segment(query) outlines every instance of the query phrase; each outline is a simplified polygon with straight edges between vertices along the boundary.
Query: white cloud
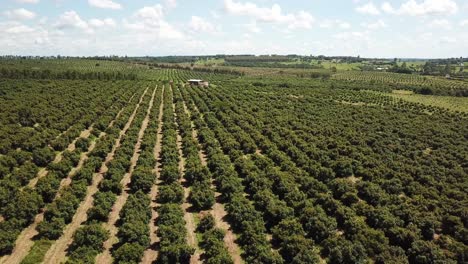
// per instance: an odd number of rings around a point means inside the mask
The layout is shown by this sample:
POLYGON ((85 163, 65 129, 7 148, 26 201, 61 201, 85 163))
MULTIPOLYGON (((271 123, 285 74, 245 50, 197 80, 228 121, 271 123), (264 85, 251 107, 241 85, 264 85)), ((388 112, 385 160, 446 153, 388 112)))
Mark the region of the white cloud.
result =
POLYGON ((6 22, 0 22, 0 32, 2 32, 8 34, 21 34, 30 33, 34 31, 34 29, 30 27, 25 25, 18 22, 12 21, 8 21, 6 22))
POLYGON ((164 15, 163 8, 160 4, 158 4, 154 6, 146 6, 138 10, 134 15, 135 17, 143 20, 149 23, 157 22, 163 19, 164 15))
POLYGON ((128 29, 138 31, 134 33, 149 34, 153 34, 160 39, 184 39, 184 34, 178 30, 166 21, 165 20, 164 7, 160 4, 155 4, 157 5, 143 7, 133 14, 133 20, 131 21, 124 19, 124 26, 128 29))
POLYGON ((194 31, 199 32, 206 32, 213 33, 218 31, 218 30, 214 25, 202 18, 197 16, 193 16, 192 15, 191 20, 189 23, 189 28, 194 31))
POLYGON ((387 27, 387 25, 383 20, 379 19, 378 21, 371 23, 366 23, 360 24, 364 27, 365 27, 370 30, 375 30, 387 27))
POLYGON ((456 2, 452 0, 426 0, 420 1, 412 0, 408 0, 401 5, 397 10, 388 2, 384 2, 382 6, 382 10, 387 13, 394 14, 415 16, 438 15, 449 15, 457 13, 459 8, 456 2))
POLYGON ((347 29, 351 28, 351 24, 350 24, 347 22, 338 19, 332 20, 328 19, 324 19, 319 25, 322 28, 334 28, 347 29))
POLYGON ((287 25, 289 29, 307 29, 311 28, 315 20, 313 16, 309 13, 305 11, 300 11, 295 13, 283 14, 281 8, 278 4, 274 4, 271 8, 259 7, 255 4, 250 2, 240 3, 242 2, 236 2, 233 0, 224 0, 224 8, 227 13, 234 15, 243 16, 247 16, 252 18, 258 22, 273 23, 283 24, 287 25))
POLYGON ((72 10, 73 11, 68 11, 59 16, 58 20, 55 24, 55 27, 59 29, 65 29, 76 28, 86 30, 89 28, 87 22, 81 19, 79 15, 74 11, 72 10))
MULTIPOLYGON (((261 32, 261 28, 257 25, 256 21, 251 21, 253 22, 244 25, 245 29, 249 31, 251 33, 259 33, 261 32)), ((248 35, 248 37, 251 37, 251 35, 248 35)))
POLYGON ((15 2, 23 4, 34 4, 39 3, 39 0, 15 0, 15 2))
POLYGON ((108 9, 122 9, 122 5, 111 0, 88 0, 88 4, 95 7, 99 8, 108 9))
POLYGON ((343 32, 335 34, 332 36, 336 39, 343 40, 362 39, 367 39, 369 34, 369 32, 367 31, 362 32, 358 31, 354 31, 352 32, 343 32))
POLYGON ((164 0, 164 7, 167 9, 172 9, 177 7, 177 1, 175 0, 164 0))
POLYGON ((379 9, 371 2, 368 3, 363 5, 356 8, 356 11, 363 14, 375 15, 379 15, 380 13, 379 9))
POLYGON ((460 22, 460 26, 468 26, 468 19, 464 20, 460 22))
POLYGON ((23 8, 19 8, 21 9, 10 10, 12 11, 6 11, 5 14, 9 18, 22 20, 33 19, 36 17, 36 14, 23 8))
POLYGON ((97 28, 106 27, 114 27, 116 26, 116 22, 112 19, 111 18, 107 18, 100 20, 102 19, 97 19, 93 18, 95 19, 90 19, 88 22, 90 26, 97 28))
POLYGON ((448 20, 444 19, 434 19, 430 24, 431 27, 436 28, 450 29, 451 28, 451 24, 448 20))
POLYGON ((385 13, 392 14, 396 13, 393 7, 390 3, 386 2, 384 2, 381 7, 381 8, 385 13))
POLYGON ((347 22, 341 22, 340 24, 339 22, 339 27, 343 29, 347 29, 351 28, 351 24, 350 24, 347 22))
POLYGON ((457 39, 453 37, 445 36, 441 38, 439 42, 443 44, 445 44, 456 43, 457 41, 457 39))
POLYGON ((58 30, 77 29, 82 30, 86 33, 90 34, 95 33, 95 30, 106 27, 115 27, 116 23, 113 19, 109 18, 101 19, 94 18, 87 21, 83 20, 76 12, 72 10, 73 11, 68 11, 60 15, 57 21, 54 25, 58 30))

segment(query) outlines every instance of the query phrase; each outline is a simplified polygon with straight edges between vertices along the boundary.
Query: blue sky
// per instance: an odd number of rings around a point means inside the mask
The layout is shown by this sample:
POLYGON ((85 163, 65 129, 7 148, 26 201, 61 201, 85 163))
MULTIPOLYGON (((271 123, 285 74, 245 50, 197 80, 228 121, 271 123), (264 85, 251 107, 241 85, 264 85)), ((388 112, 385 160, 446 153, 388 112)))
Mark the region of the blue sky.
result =
POLYGON ((73 56, 116 55, 138 56, 228 54, 280 54, 345 55, 368 57, 407 57, 431 58, 468 56, 468 0, 306 0, 302 1, 286 0, 163 0, 156 1, 143 0, 1 0, 0 7, 0 55, 69 55, 73 56))

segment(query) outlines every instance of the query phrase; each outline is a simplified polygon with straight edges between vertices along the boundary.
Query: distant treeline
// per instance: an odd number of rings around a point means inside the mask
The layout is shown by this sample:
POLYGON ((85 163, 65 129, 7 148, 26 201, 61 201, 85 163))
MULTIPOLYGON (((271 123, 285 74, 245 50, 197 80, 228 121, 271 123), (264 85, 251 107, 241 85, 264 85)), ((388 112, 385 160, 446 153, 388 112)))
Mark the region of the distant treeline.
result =
POLYGON ((226 66, 249 67, 254 67, 275 68, 285 68, 306 69, 322 69, 325 68, 321 65, 316 65, 305 63, 301 63, 287 64, 279 62, 268 62, 246 61, 233 61, 231 62, 227 62, 223 64, 226 66))
POLYGON ((228 74, 232 75, 243 76, 245 72, 230 69, 210 68, 205 68, 184 66, 177 64, 168 64, 148 63, 138 63, 141 64, 146 65, 152 67, 169 69, 173 69, 186 70, 200 72, 218 74, 228 74))
POLYGON ((292 60, 286 56, 273 55, 271 56, 264 55, 260 56, 249 55, 245 55, 243 56, 229 56, 225 57, 225 61, 229 63, 246 62, 287 62, 292 60))
POLYGON ((0 68, 0 78, 17 79, 68 79, 75 80, 73 79, 96 80, 136 80, 138 76, 134 73, 123 73, 118 71, 114 72, 108 72, 88 71, 86 72, 73 70, 61 71, 52 71, 47 69, 43 70, 19 69, 14 69, 0 68))

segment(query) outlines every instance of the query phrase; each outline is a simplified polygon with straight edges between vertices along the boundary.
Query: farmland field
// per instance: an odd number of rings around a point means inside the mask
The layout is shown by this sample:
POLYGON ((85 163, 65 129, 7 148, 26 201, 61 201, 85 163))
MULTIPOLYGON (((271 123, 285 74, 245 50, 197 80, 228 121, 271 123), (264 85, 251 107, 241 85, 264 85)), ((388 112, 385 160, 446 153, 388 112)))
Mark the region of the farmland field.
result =
MULTIPOLYGON (((0 59, 0 263, 357 263, 468 263, 468 83, 463 80, 397 73, 353 71, 351 66, 333 73, 326 69, 295 69, 225 66, 205 68, 200 61, 190 70, 185 63, 177 66, 159 65, 127 60, 69 59, 0 59), (189 86, 186 81, 193 78, 208 80, 209 87, 189 86)), ((212 59, 212 64, 222 64, 221 60, 212 59)))

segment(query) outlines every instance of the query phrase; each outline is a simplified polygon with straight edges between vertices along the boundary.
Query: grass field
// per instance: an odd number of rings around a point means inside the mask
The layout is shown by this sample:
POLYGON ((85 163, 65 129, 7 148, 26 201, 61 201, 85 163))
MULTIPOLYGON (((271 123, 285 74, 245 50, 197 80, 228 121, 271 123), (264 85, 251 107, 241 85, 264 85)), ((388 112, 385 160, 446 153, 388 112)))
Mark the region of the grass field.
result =
POLYGON ((385 93, 392 97, 404 100, 409 102, 416 103, 420 103, 426 105, 434 106, 446 109, 453 111, 458 111, 468 113, 468 98, 464 97, 441 96, 421 95, 409 93, 394 92, 392 93, 385 93))

